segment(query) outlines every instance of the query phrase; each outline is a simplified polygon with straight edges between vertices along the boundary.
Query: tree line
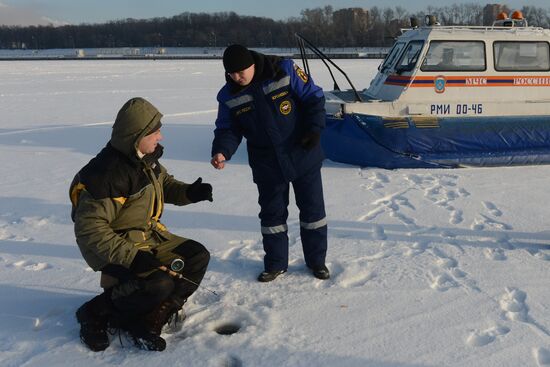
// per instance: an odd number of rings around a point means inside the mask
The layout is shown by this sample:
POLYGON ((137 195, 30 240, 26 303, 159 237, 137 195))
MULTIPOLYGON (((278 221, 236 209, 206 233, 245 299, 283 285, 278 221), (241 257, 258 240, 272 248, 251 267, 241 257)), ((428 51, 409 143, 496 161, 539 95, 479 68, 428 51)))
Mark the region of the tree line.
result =
MULTIPOLYGON (((144 47, 224 47, 232 43, 241 43, 250 47, 296 47, 296 40, 294 34, 299 33, 320 47, 375 47, 391 45, 402 28, 410 27, 410 18, 415 17, 421 21, 426 14, 434 14, 442 25, 484 25, 484 6, 472 3, 440 7, 430 6, 424 12, 410 13, 401 6, 380 8, 376 7, 369 8, 363 19, 348 22, 338 21, 332 6, 301 10, 300 16, 278 21, 264 17, 244 16, 231 12, 207 13, 191 13, 187 12, 171 17, 161 17, 149 19, 128 19, 112 21, 100 24, 86 24, 57 26, 0 26, 0 48, 6 49, 15 48, 40 49, 65 48, 144 47)), ((529 25, 550 28, 550 10, 525 5, 521 10, 529 25)))

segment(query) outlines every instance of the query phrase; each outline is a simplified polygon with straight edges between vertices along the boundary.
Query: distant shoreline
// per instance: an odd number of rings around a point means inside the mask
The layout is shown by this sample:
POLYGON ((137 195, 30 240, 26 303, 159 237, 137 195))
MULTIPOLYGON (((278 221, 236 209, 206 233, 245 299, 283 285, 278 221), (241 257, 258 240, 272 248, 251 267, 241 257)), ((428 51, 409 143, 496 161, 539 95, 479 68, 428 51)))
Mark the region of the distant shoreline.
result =
MULTIPOLYGON (((176 55, 170 56, 162 56, 156 55, 154 56, 88 56, 82 57, 71 56, 31 57, 24 57, 19 56, 15 57, 0 57, 0 61, 69 61, 80 60, 85 61, 96 60, 151 60, 155 61, 162 60, 220 60, 222 56, 180 56, 176 55)), ((328 57, 332 59, 383 59, 386 55, 382 53, 378 54, 359 55, 349 54, 334 54, 336 55, 327 54, 328 57)), ((314 55, 308 55, 308 59, 318 59, 318 57, 314 55)), ((301 55, 287 55, 293 58, 298 59, 301 55)))
MULTIPOLYGON (((26 61, 30 60, 41 61, 68 60, 218 60, 222 58, 224 48, 127 48, 107 48, 73 49, 9 50, 4 49, 0 50, 0 61, 26 61)), ((377 59, 384 58, 390 49, 385 47, 366 47, 362 48, 322 48, 322 52, 332 59, 377 59)), ((254 50, 266 54, 270 54, 297 59, 301 58, 299 49, 295 48, 251 48, 254 50)), ((314 59, 318 58, 314 53, 307 52, 308 59, 314 59)))

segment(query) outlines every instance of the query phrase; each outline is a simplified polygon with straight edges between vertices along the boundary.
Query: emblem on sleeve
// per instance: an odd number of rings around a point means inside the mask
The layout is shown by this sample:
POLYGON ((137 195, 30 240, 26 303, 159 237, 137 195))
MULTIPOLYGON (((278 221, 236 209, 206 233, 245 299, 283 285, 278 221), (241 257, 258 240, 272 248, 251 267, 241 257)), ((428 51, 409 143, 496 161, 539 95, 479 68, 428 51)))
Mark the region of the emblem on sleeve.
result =
POLYGON ((292 108, 290 101, 286 100, 281 103, 279 108, 282 115, 287 115, 291 112, 292 108))
POLYGON ((308 76, 301 68, 296 65, 294 65, 294 66, 296 73, 303 82, 306 83, 308 82, 308 76))

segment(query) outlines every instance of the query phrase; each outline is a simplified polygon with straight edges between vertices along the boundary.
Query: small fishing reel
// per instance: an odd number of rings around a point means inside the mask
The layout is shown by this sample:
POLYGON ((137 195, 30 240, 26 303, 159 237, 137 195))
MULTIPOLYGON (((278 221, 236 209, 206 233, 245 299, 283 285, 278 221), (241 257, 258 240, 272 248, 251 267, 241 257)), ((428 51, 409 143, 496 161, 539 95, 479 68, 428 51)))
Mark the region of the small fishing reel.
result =
POLYGON ((179 258, 177 258, 173 260, 170 265, 170 269, 175 272, 181 272, 183 269, 185 264, 183 260, 179 258))

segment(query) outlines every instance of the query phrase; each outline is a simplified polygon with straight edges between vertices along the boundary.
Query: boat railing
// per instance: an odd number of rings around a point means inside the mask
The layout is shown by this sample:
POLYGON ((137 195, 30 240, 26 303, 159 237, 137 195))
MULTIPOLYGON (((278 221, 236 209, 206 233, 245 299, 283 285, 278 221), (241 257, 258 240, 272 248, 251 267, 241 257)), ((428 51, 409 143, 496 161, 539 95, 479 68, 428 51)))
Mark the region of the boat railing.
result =
POLYGON ((339 71, 345 78, 349 84, 354 94, 355 98, 357 102, 362 102, 363 100, 351 81, 345 72, 337 65, 325 54, 309 41, 301 35, 295 32, 295 36, 298 41, 298 46, 300 51, 300 55, 304 69, 307 75, 310 76, 310 72, 308 60, 308 53, 306 52, 306 48, 312 51, 324 64, 327 68, 330 74, 334 84, 334 90, 340 91, 341 90, 337 82, 333 72, 330 66, 331 65, 339 71))
POLYGON ((519 26, 503 26, 499 25, 485 26, 467 26, 463 25, 451 26, 442 26, 439 25, 435 26, 426 26, 411 28, 402 28, 401 31, 403 33, 407 31, 413 30, 426 29, 432 29, 454 31, 468 30, 479 31, 493 31, 491 30, 500 31, 504 31, 502 30, 518 32, 517 31, 541 32, 545 31, 545 28, 539 27, 527 26, 523 27, 519 26))

